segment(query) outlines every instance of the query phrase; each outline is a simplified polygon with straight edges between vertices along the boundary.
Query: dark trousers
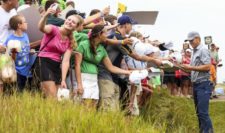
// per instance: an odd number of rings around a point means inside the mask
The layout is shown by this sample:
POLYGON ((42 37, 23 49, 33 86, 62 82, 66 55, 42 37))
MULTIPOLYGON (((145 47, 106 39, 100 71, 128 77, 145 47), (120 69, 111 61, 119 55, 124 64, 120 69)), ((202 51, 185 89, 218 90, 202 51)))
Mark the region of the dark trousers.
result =
POLYGON ((25 87, 26 83, 28 83, 29 87, 28 89, 31 90, 31 83, 32 79, 30 76, 29 78, 25 76, 21 75, 17 73, 17 78, 18 92, 23 92, 23 91, 25 87))
POLYGON ((203 82, 195 84, 194 82, 193 87, 194 102, 195 104, 196 112, 198 119, 199 123, 200 133, 213 133, 213 129, 211 120, 209 116, 209 104, 210 96, 212 92, 213 84, 209 81, 205 81, 203 82))

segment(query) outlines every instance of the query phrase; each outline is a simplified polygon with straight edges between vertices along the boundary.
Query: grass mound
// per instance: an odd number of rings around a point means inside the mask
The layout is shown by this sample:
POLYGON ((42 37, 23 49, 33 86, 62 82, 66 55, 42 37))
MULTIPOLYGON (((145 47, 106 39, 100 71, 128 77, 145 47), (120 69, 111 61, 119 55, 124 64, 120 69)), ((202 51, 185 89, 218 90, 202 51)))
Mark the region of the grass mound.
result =
POLYGON ((197 117, 196 117, 193 103, 190 99, 175 97, 171 96, 165 91, 158 93, 156 91, 147 106, 142 109, 143 119, 148 122, 154 123, 154 127, 155 126, 159 129, 163 130, 165 132, 197 132, 198 127, 197 122, 197 117))
MULTIPOLYGON (((195 112, 193 99, 191 99, 176 97, 169 95, 167 91, 163 91, 159 92, 154 92, 154 94, 147 106, 142 109, 142 117, 144 121, 152 123, 155 128, 159 129, 160 132, 173 133, 194 133, 199 132, 197 116, 196 116, 195 112)), ((225 120, 224 122, 225 114, 225 102, 214 102, 210 103, 210 113, 211 119, 213 123, 214 129, 216 133, 225 133, 225 120)))
POLYGON ((118 132, 133 133, 157 132, 152 126, 146 123, 139 118, 128 118, 123 116, 125 115, 121 112, 111 112, 109 113, 97 112, 92 109, 76 105, 71 102, 66 101, 64 102, 58 102, 54 100, 44 99, 39 95, 31 95, 27 93, 22 94, 24 95, 17 95, 1 98, 0 103, 1 108, 0 115, 0 132, 3 133, 36 133, 34 132, 43 133, 47 132, 50 133, 110 133, 110 132, 114 133, 118 132))
MULTIPOLYGON (((154 92, 154 94, 148 105, 142 108, 141 117, 126 117, 123 112, 110 112, 106 113, 102 112, 97 112, 93 109, 77 105, 76 105, 70 101, 59 102, 54 100, 44 99, 38 94, 25 93, 21 95, 16 95, 1 97, 0 95, 0 133, 47 133, 118 133, 188 133, 194 133, 198 132, 198 126, 197 119, 194 108, 193 100, 189 99, 170 96, 166 91, 161 91, 160 93, 154 92)), ((225 133, 225 120, 224 122, 225 114, 225 102, 212 102, 210 105, 210 114, 213 124, 216 133, 225 133)))

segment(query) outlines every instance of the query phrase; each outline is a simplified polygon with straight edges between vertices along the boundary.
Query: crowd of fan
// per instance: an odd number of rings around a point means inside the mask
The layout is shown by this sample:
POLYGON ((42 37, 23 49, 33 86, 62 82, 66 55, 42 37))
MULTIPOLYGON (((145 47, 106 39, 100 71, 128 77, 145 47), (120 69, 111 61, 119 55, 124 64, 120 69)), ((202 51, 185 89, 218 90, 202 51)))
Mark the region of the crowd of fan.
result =
MULTIPOLYGON (((85 13, 81 13, 75 9, 75 3, 72 1, 65 2, 60 0, 59 1, 51 0, 41 2, 42 6, 37 7, 41 15, 41 19, 38 25, 39 30, 44 33, 41 41, 33 42, 29 42, 29 35, 26 34, 27 27, 32 24, 27 24, 25 17, 21 15, 17 15, 17 11, 23 10, 34 4, 32 0, 25 0, 23 4, 18 7, 18 0, 2 0, 0 8, 1 19, 0 26, 0 49, 3 55, 12 40, 18 40, 21 45, 21 50, 12 49, 8 52, 14 58, 17 75, 17 91, 21 92, 34 81, 38 82, 35 87, 40 88, 45 97, 49 97, 56 98, 58 89, 70 89, 73 94, 74 100, 80 99, 83 104, 97 108, 101 110, 119 110, 120 107, 128 109, 133 115, 139 115, 139 106, 143 105, 149 100, 154 88, 159 91, 165 84, 173 96, 191 97, 192 93, 192 89, 190 77, 190 73, 179 69, 171 68, 167 69, 162 67, 163 61, 173 60, 183 64, 190 64, 192 49, 187 41, 183 43, 182 51, 178 51, 172 47, 172 42, 164 43, 157 40, 152 40, 148 37, 137 31, 132 31, 132 25, 136 23, 130 16, 124 15, 118 17, 110 14, 110 7, 107 7, 102 10, 93 9, 87 18, 85 13), (128 77, 135 70, 141 70, 146 68, 149 72, 148 76, 140 82, 134 83, 129 82, 128 77), (58 17, 61 11, 68 6, 72 6, 74 9, 67 12, 65 20, 58 17), (182 55, 180 61, 173 55, 182 55), (54 9, 54 5, 59 5, 54 9)), ((219 48, 213 43, 210 47, 211 53, 211 62, 210 79, 216 86, 216 70, 219 63, 218 52, 219 48)), ((1 80, 0 87, 1 93, 3 93, 5 83, 1 80)))

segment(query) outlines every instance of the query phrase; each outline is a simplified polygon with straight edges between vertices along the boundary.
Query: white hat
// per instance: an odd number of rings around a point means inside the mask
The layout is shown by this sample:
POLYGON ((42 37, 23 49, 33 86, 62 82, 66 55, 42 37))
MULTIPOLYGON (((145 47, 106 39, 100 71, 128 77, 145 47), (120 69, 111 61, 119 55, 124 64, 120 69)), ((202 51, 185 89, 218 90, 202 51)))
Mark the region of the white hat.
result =
POLYGON ((131 73, 129 77, 130 82, 133 83, 137 84, 141 82, 141 80, 147 77, 148 76, 148 72, 145 68, 145 70, 136 70, 131 73))
POLYGON ((182 54, 179 52, 175 52, 173 53, 169 56, 173 58, 172 59, 178 63, 182 63, 182 54))
POLYGON ((146 49, 145 54, 146 55, 157 52, 160 50, 158 48, 153 46, 150 44, 144 44, 146 45, 146 49))
POLYGON ((188 49, 185 50, 185 52, 192 52, 192 50, 188 48, 188 49))
POLYGON ((173 47, 173 42, 171 41, 167 42, 164 44, 164 46, 165 48, 169 50, 171 50, 173 47))
POLYGON ((145 32, 143 34, 144 39, 145 38, 149 38, 151 36, 145 32))

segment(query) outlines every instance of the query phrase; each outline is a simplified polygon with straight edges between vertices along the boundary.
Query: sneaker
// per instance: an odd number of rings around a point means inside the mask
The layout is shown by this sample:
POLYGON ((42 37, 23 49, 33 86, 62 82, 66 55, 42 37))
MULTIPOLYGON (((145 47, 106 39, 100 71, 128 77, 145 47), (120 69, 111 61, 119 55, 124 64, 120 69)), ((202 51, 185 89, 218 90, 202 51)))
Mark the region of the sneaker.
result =
POLYGON ((220 98, 216 95, 211 96, 214 98, 220 98))

